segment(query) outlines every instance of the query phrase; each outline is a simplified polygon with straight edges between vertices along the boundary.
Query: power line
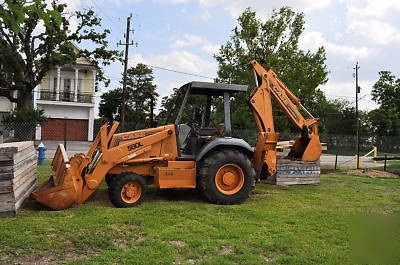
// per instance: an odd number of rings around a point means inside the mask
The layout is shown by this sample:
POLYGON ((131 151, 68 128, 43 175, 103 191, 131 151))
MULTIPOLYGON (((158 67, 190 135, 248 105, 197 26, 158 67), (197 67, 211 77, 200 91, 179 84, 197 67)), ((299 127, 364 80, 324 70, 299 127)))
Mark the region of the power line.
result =
MULTIPOLYGON (((142 63, 143 64, 151 67, 154 68, 158 69, 172 72, 186 75, 198 77, 208 79, 214 80, 216 79, 208 76, 207 76, 195 74, 182 71, 169 68, 162 67, 148 64, 142 63)), ((137 64, 141 62, 133 62, 137 64)))

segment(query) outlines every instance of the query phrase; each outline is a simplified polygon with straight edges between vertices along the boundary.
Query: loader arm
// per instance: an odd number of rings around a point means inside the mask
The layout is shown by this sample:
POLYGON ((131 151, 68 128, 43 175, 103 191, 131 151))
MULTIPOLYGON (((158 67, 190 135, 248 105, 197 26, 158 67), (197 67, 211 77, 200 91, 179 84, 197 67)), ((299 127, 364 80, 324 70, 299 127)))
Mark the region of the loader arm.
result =
POLYGON ((253 114, 259 131, 253 159, 253 163, 258 177, 262 176, 263 170, 267 168, 266 177, 276 174, 276 145, 280 135, 275 131, 272 107, 272 99, 285 114, 295 127, 303 132, 297 138, 289 154, 289 158, 307 161, 315 161, 319 159, 322 150, 318 134, 318 119, 313 117, 301 104, 300 100, 278 79, 275 73, 270 67, 262 65, 254 60, 250 63, 254 71, 257 87, 252 93, 250 99, 250 104, 253 110, 253 114), (298 107, 304 110, 311 118, 305 119, 298 109, 298 107))
POLYGON ((118 137, 119 141, 114 136, 119 123, 116 121, 108 131, 109 125, 103 125, 86 155, 82 153, 75 154, 69 161, 63 145, 59 145, 52 165, 53 171, 53 176, 32 193, 32 197, 39 202, 55 210, 60 210, 68 208, 74 204, 79 204, 85 202, 101 183, 105 176, 110 170, 110 169, 119 165, 145 163, 166 163, 166 160, 176 159, 176 151, 162 153, 153 147, 157 145, 160 146, 166 138, 175 139, 175 129, 173 125, 169 125, 157 128, 153 128, 151 132, 143 133, 143 137, 130 137, 136 132, 124 133, 118 137), (144 155, 152 152, 156 155, 144 155))

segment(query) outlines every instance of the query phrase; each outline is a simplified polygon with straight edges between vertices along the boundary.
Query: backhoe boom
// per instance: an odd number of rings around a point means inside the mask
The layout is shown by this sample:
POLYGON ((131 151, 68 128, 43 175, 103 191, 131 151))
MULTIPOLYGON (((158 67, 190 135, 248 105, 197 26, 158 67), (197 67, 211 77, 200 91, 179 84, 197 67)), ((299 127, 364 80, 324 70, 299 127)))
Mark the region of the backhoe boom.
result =
POLYGON ((262 65, 254 60, 250 63, 253 68, 255 75, 257 87, 253 92, 250 99, 250 103, 253 109, 253 113, 259 130, 253 163, 257 173, 257 177, 267 177, 276 174, 276 145, 279 138, 279 134, 275 132, 272 108, 272 99, 285 114, 294 125, 302 132, 297 138, 289 154, 289 158, 307 161, 314 161, 318 160, 321 154, 321 146, 318 134, 318 119, 313 117, 301 104, 300 100, 278 79, 275 73, 270 67, 262 65), (304 110, 311 118, 305 119, 299 110, 297 106, 304 110))

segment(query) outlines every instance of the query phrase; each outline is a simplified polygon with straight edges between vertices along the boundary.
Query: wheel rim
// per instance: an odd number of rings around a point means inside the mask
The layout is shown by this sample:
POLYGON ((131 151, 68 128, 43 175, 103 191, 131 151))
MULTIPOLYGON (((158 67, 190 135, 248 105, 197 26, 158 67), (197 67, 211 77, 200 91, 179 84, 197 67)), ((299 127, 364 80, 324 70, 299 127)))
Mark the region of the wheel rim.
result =
POLYGON ((128 203, 134 203, 137 201, 138 201, 142 194, 142 189, 141 185, 137 182, 133 181, 129 181, 131 182, 128 182, 122 187, 121 192, 121 197, 123 202, 128 203))
POLYGON ((244 174, 242 169, 238 166, 234 164, 227 164, 220 167, 215 176, 215 183, 218 190, 222 193, 227 195, 231 195, 236 193, 242 189, 244 182, 244 174))

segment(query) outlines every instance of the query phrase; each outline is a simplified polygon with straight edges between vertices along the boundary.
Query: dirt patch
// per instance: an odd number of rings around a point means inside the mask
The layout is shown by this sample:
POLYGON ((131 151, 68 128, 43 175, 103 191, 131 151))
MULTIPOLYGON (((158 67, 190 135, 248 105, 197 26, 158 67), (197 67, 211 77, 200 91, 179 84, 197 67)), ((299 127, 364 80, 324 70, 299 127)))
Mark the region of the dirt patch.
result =
POLYGON ((135 243, 139 243, 147 239, 148 238, 144 235, 139 235, 139 237, 134 240, 135 243))
POLYGON ((355 170, 350 170, 346 172, 349 175, 353 175, 368 176, 372 178, 380 177, 399 178, 400 176, 400 175, 394 173, 376 170, 364 169, 359 169, 355 170))
POLYGON ((233 247, 229 246, 224 246, 220 249, 219 254, 225 255, 230 254, 232 254, 234 251, 233 247))
POLYGON ((114 246, 121 248, 127 248, 128 246, 129 241, 125 239, 117 239, 119 240, 115 240, 113 243, 114 246))
POLYGON ((263 255, 260 255, 260 257, 263 261, 267 262, 271 262, 273 259, 263 255))
POLYGON ((337 171, 334 169, 321 169, 321 174, 329 174, 334 173, 337 171))
POLYGON ((32 254, 19 257, 8 256, 8 259, 1 262, 0 261, 0 265, 7 265, 11 264, 16 265, 23 265, 27 264, 32 265, 49 265, 58 264, 62 262, 79 259, 87 259, 90 257, 95 255, 97 253, 92 253, 80 254, 71 252, 60 255, 56 255, 51 253, 43 253, 43 255, 32 254))
POLYGON ((133 221, 128 221, 124 223, 126 224, 125 225, 129 226, 130 227, 134 227, 135 228, 140 227, 140 224, 137 223, 133 221))
POLYGON ((187 246, 185 245, 187 244, 183 241, 179 240, 172 240, 174 241, 169 241, 167 242, 169 246, 170 245, 175 245, 181 247, 187 246))

